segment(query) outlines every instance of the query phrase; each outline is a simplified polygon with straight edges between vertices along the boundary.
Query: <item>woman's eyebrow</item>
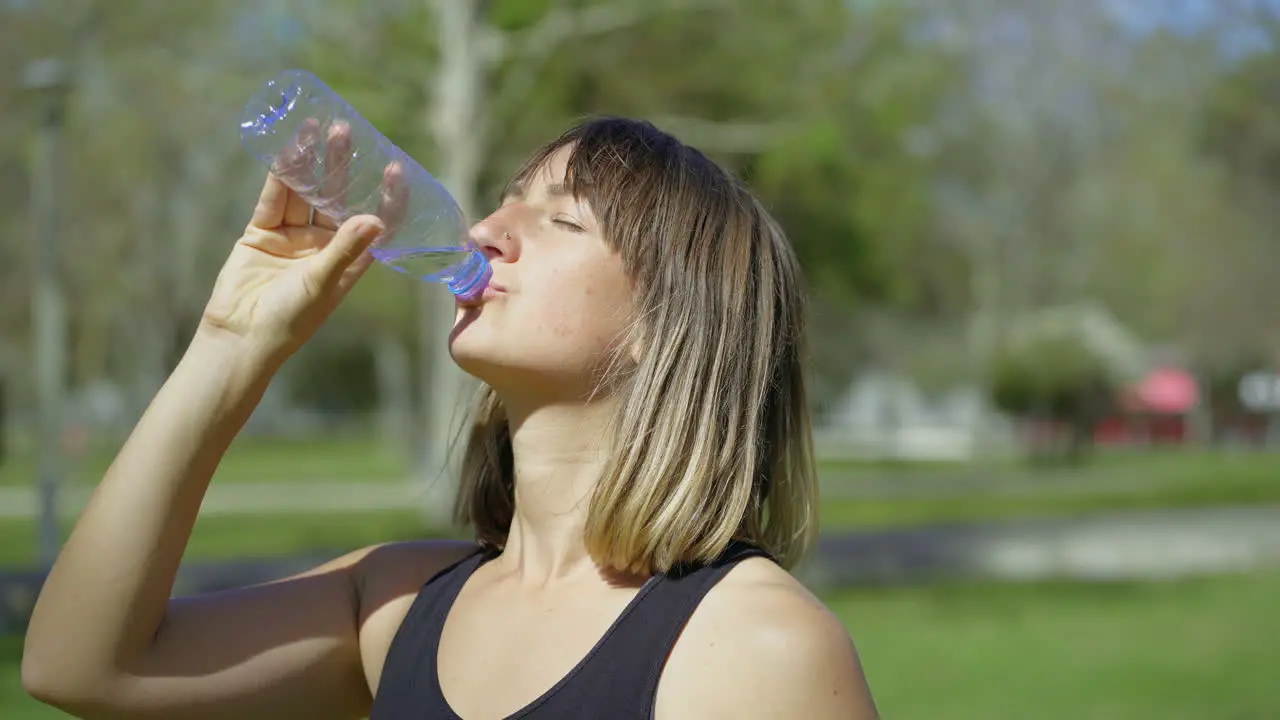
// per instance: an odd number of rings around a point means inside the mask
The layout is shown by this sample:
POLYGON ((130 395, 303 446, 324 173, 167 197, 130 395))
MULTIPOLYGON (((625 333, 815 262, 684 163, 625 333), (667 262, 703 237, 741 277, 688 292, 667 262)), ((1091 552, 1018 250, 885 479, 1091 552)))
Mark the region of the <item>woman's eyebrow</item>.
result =
MULTIPOLYGON (((509 200, 516 200, 523 199, 526 194, 524 183, 520 181, 511 181, 504 189, 500 197, 502 202, 509 200)), ((549 196, 554 197, 559 197, 570 195, 571 191, 567 184, 563 183, 555 183, 548 186, 547 191, 549 196)))
POLYGON ((523 198, 525 193, 523 183, 518 180, 513 180, 505 186, 500 196, 500 202, 505 202, 512 199, 519 199, 523 198))

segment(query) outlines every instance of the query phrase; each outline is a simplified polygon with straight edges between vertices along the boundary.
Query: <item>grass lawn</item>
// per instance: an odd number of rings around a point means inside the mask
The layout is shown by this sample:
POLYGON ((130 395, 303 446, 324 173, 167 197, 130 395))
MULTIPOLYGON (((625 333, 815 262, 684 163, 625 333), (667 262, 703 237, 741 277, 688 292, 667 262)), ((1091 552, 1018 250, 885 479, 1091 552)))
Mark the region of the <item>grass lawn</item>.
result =
MULTIPOLYGON (((281 556, 319 550, 337 553, 381 542, 425 537, 439 534, 428 531, 421 517, 414 510, 405 510, 345 514, 330 513, 314 514, 219 516, 201 517, 196 524, 186 556, 189 560, 281 556)), ((0 520, 0 566, 22 566, 34 563, 36 556, 36 529, 34 520, 0 520)))
POLYGON ((1280 452, 1243 452, 1166 448, 1147 451, 1124 451, 1100 452, 1078 464, 1034 464, 1012 458, 967 462, 868 461, 831 459, 820 462, 821 474, 829 486, 898 484, 919 487, 934 487, 986 485, 994 487, 1041 485, 1056 487, 1168 484, 1224 479, 1237 482, 1246 481, 1256 486, 1264 479, 1276 480, 1280 471, 1280 452))
POLYGON ((922 471, 914 466, 886 471, 884 465, 859 469, 847 463, 827 466, 827 499, 822 508, 824 530, 941 522, 959 522, 1009 518, 1070 516, 1120 510, 1165 509, 1272 503, 1280 503, 1280 454, 1237 454, 1173 451, 1102 456, 1083 466, 1034 470, 998 464, 981 482, 972 483, 975 467, 934 465, 922 471), (906 483, 923 483, 944 491, 949 478, 969 488, 963 493, 929 492, 893 498, 869 492, 866 497, 840 498, 839 484, 857 485, 861 476, 875 476, 878 483, 885 484, 885 473, 901 473, 906 483))
MULTIPOLYGON (((828 485, 877 486, 885 483, 935 486, 980 483, 1001 486, 1037 483, 1060 486, 1078 485, 1145 484, 1163 485, 1225 480, 1229 487, 1280 498, 1280 453, 1228 453, 1211 451, 1166 449, 1146 452, 1102 452, 1081 465, 1033 466, 1012 457, 978 463, 938 461, 823 460, 819 469, 828 485)), ((394 481, 408 477, 412 471, 407 461, 368 437, 355 436, 310 438, 296 440, 242 436, 233 444, 218 470, 217 483, 257 482, 394 481)), ((119 448, 115 445, 101 444, 81 457, 65 459, 68 483, 96 484, 119 448)), ((35 463, 31 448, 18 447, 0 463, 0 486, 29 485, 34 483, 35 463)))
MULTIPOLYGON (((1026 466, 996 465, 988 482, 972 482, 978 467, 942 464, 897 466, 881 463, 837 463, 824 466, 826 492, 821 521, 825 532, 919 524, 1062 516, 1126 510, 1268 503, 1280 503, 1280 454, 1216 454, 1196 452, 1159 452, 1140 455, 1107 455, 1081 467, 1029 471, 1026 466), (840 496, 839 485, 883 484, 897 472, 905 483, 920 483, 944 490, 894 497, 872 491, 864 497, 840 496), (967 488, 963 493, 945 490, 951 480, 967 488)), ((412 508, 341 514, 308 514, 202 518, 194 536, 190 557, 205 558, 284 554, 307 550, 352 548, 375 542, 429 534, 412 508)), ((250 442, 236 444, 214 482, 250 482, 254 478, 284 481, 308 479, 391 480, 402 477, 400 465, 366 441, 338 440, 322 442, 250 442)), ((29 563, 35 554, 35 528, 32 520, 0 519, 0 565, 29 563)), ((18 462, 0 468, 11 481, 24 470, 18 462)))
MULTIPOLYGON (((1280 619, 1274 610, 1280 593, 1280 573, 1260 573, 1173 583, 1118 585, 982 585, 847 591, 827 598, 856 638, 883 716, 893 720, 1203 720, 1259 720, 1280 717, 1280 691, 1275 690, 1274 669, 1280 666, 1280 619)), ((0 719, 25 720, 65 717, 27 700, 17 682, 21 640, 0 638, 0 719)))
MULTIPOLYGON (((885 718, 918 718, 1146 720, 1208 717, 1241 720, 1280 717, 1280 694, 1271 678, 1280 663, 1280 573, 1226 577, 1175 584, 1090 586, 990 585, 850 591, 828 598, 856 637, 885 718)), ((988 467, 942 464, 827 463, 823 469, 827 485, 894 482, 973 485, 971 491, 951 495, 828 500, 823 506, 824 530, 1036 516, 1058 516, 1118 510, 1280 502, 1280 455, 1166 452, 1104 456, 1082 467, 1032 470, 1011 462, 988 467)), ((370 543, 431 535, 413 509, 376 512, 202 517, 197 525, 187 557, 197 559, 279 555, 321 550, 336 553, 370 543)), ((265 443, 245 438, 235 444, 219 471, 217 482, 337 480, 393 481, 406 476, 403 464, 363 439, 265 443)), ((19 640, 0 638, 0 719, 17 720, 64 717, 26 700, 18 685, 19 640)), ((33 521, 0 519, 0 565, 25 565, 34 561, 35 531, 33 521)), ((32 463, 20 457, 0 466, 0 486, 31 482, 32 463)), ((84 457, 76 466, 76 481, 94 483, 110 460, 109 451, 84 457)))
POLYGON ((1260 720, 1280 717, 1280 692, 1274 678, 1280 663, 1280 615, 1276 611, 1280 590, 1280 572, 1160 584, 1106 585, 986 585, 851 591, 828 599, 854 635, 883 716, 895 720, 1156 720, 1205 719, 1260 720))
POLYGON ((1197 478, 1171 478, 1167 481, 1117 490, 1100 486, 1069 493, 1054 492, 1045 487, 1044 492, 1007 495, 979 490, 953 497, 837 499, 824 501, 821 510, 823 531, 832 531, 916 524, 963 522, 1036 517, 1063 517, 1129 510, 1177 509, 1186 508, 1280 503, 1280 468, 1275 468, 1275 475, 1208 475, 1197 478))
POLYGON ((20 679, 21 637, 0 637, 0 718, 7 720, 43 720, 57 718, 66 720, 70 716, 38 703, 28 697, 21 687, 20 679))
MULTIPOLYGON (((332 438, 297 440, 263 439, 244 436, 237 439, 227 453, 218 469, 217 482, 368 481, 394 481, 405 478, 409 468, 403 460, 368 438, 332 438)), ((95 484, 101 477, 118 451, 118 446, 101 446, 81 457, 66 460, 68 482, 95 484)), ((33 484, 35 475, 35 459, 31 452, 16 452, 0 466, 0 485, 33 484)))

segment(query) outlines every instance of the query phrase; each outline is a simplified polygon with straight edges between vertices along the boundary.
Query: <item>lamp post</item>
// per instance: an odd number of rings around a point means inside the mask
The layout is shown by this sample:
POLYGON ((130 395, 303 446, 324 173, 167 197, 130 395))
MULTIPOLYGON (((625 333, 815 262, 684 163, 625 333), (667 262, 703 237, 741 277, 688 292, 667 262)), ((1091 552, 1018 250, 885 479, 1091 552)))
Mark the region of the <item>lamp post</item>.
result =
POLYGON ((39 110, 39 128, 32 172, 31 215, 31 235, 33 264, 32 331, 33 364, 38 416, 36 437, 39 508, 38 539, 39 559, 44 568, 51 566, 61 546, 61 534, 58 522, 57 501, 64 469, 61 455, 66 363, 66 310, 58 263, 58 189, 61 170, 61 140, 69 82, 64 62, 56 58, 47 58, 27 64, 23 76, 23 86, 39 110))

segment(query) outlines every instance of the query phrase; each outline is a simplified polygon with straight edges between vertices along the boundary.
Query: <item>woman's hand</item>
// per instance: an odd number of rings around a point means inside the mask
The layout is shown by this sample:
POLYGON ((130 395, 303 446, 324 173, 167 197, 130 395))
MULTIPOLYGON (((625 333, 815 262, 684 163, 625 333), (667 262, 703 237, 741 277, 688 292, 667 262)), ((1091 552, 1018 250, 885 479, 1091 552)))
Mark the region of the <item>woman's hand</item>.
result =
MULTIPOLYGON (((303 128, 290 156, 283 157, 268 177, 250 221, 219 274, 201 322, 200 333, 234 340, 262 361, 281 363, 310 337, 346 295, 374 260, 366 250, 403 216, 407 200, 397 165, 389 166, 384 174, 381 207, 377 215, 356 215, 339 226, 288 187, 283 179, 294 178, 309 186, 317 137, 314 123, 303 128)), ((336 198, 346 184, 344 168, 350 157, 349 137, 344 126, 336 126, 330 131, 326 149, 325 197, 336 198)))

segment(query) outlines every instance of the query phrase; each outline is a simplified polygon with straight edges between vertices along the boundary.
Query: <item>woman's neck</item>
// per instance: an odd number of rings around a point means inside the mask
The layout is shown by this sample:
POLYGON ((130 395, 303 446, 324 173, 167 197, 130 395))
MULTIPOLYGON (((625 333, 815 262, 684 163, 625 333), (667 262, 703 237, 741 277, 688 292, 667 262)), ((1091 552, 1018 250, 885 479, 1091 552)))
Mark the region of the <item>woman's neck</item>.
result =
POLYGON ((515 481, 514 515, 501 563, 529 583, 541 584, 589 573, 597 576, 600 572, 585 548, 583 533, 592 493, 604 470, 611 452, 608 433, 616 408, 616 402, 609 397, 588 402, 548 403, 526 406, 505 402, 510 427, 515 481))

